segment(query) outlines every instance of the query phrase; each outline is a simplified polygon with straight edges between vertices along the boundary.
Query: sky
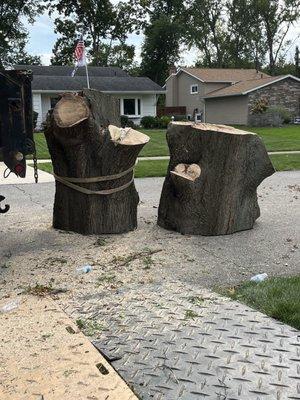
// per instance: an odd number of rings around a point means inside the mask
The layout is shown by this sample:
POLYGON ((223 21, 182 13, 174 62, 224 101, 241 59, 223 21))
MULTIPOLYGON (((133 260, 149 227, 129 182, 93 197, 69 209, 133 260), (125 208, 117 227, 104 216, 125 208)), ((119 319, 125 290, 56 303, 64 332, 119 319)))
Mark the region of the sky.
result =
MULTIPOLYGON (((29 40, 27 46, 28 52, 33 55, 40 55, 44 65, 49 65, 53 47, 56 40, 57 36, 54 32, 54 23, 46 13, 38 18, 34 24, 30 25, 25 22, 25 26, 29 32, 29 40)), ((189 50, 183 48, 181 53, 182 55, 179 65, 193 65, 198 57, 197 50, 193 49, 189 50)), ((143 40, 143 35, 130 34, 128 37, 127 43, 136 47, 136 61, 140 62, 140 53, 143 40)), ((297 37, 297 44, 300 45, 300 20, 298 24, 291 29, 288 35, 288 39, 293 40, 297 37)), ((287 56, 288 61, 293 61, 295 43, 290 50, 287 56)))

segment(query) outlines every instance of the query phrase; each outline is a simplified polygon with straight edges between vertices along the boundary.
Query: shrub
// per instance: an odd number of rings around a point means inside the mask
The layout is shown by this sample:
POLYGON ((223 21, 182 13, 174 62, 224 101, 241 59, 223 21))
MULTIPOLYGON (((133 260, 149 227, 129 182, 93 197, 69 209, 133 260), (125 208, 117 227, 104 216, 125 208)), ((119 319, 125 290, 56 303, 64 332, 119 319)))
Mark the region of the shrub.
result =
POLYGON ((38 113, 35 111, 33 111, 33 129, 35 129, 37 124, 38 113))
POLYGON ((121 121, 121 127, 129 127, 134 128, 135 126, 134 122, 129 119, 128 116, 123 115, 120 117, 121 121))
POLYGON ((266 112, 268 108, 269 103, 267 98, 265 97, 260 97, 254 104, 251 110, 251 114, 262 114, 266 112))
POLYGON ((268 111, 274 114, 278 114, 281 118, 284 124, 286 124, 290 123, 292 118, 292 114, 286 109, 282 107, 270 107, 268 111))
POLYGON ((163 129, 167 128, 167 127, 171 120, 171 117, 169 116, 160 116, 162 117, 158 118, 158 125, 159 125, 158 127, 163 129))
POLYGON ((152 116, 144 116, 143 118, 142 116, 141 123, 140 121, 142 127, 146 129, 151 129, 156 128, 158 124, 157 122, 157 118, 152 116))
POLYGON ((47 121, 43 121, 40 127, 39 131, 44 132, 46 128, 47 124, 47 121))

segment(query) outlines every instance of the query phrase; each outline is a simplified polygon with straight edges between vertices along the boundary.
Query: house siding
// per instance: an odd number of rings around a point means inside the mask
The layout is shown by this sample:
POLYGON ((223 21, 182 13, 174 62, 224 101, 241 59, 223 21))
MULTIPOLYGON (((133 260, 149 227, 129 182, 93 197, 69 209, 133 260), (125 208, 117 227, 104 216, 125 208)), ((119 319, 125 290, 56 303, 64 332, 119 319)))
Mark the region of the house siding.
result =
POLYGON ((205 122, 220 124, 226 124, 230 125, 234 124, 241 125, 246 125, 248 121, 248 96, 247 95, 243 96, 236 96, 210 99, 206 99, 205 112, 205 122))
POLYGON ((33 103, 33 110, 38 113, 36 128, 39 130, 43 121, 42 114, 42 105, 41 94, 37 93, 33 93, 32 101, 33 103))
POLYGON ((177 75, 171 75, 166 84, 166 107, 186 107, 187 114, 193 115, 195 109, 198 109, 198 112, 204 111, 204 101, 202 98, 204 95, 212 91, 231 85, 227 83, 209 83, 203 82, 184 72, 182 72, 177 75), (198 85, 198 94, 191 94, 190 91, 191 86, 196 84, 198 85))
POLYGON ((156 106, 157 100, 156 95, 142 95, 144 96, 140 96, 142 100, 141 105, 142 109, 141 110, 142 115, 146 116, 148 115, 152 116, 156 116, 156 106))
POLYGON ((178 102, 177 106, 186 106, 187 113, 192 115, 197 108, 199 112, 203 111, 204 107, 204 102, 202 98, 205 92, 204 89, 204 84, 195 78, 185 73, 178 74, 178 79, 177 83, 178 87, 178 102), (198 94, 191 94, 190 91, 191 86, 196 84, 198 85, 198 94))
POLYGON ((129 119, 133 121, 136 125, 140 124, 140 121, 143 116, 156 116, 156 107, 157 99, 155 94, 142 94, 137 93, 133 94, 124 95, 118 94, 114 94, 114 96, 118 97, 120 100, 120 110, 121 116, 123 113, 121 100, 124 99, 134 99, 140 99, 141 101, 141 116, 139 117, 130 117, 129 119))
MULTIPOLYGON (((128 98, 141 99, 141 116, 139 117, 130 118, 135 124, 139 124, 142 117, 145 116, 156 116, 156 108, 157 98, 156 94, 142 94, 137 93, 127 94, 118 94, 114 93, 113 96, 121 100, 121 99, 128 98)), ((57 97, 61 92, 55 93, 33 93, 33 107, 34 111, 38 112, 38 120, 37 127, 40 128, 42 123, 46 120, 47 114, 51 107, 51 98, 57 97)), ((120 107, 120 113, 122 113, 122 107, 120 107)))
POLYGON ((277 82, 263 88, 255 90, 249 94, 249 98, 248 113, 250 117, 251 111, 253 107, 258 100, 262 98, 267 98, 269 107, 281 107, 287 110, 294 116, 298 116, 300 113, 300 82, 290 78, 277 82))
POLYGON ((42 115, 43 123, 46 119, 47 114, 51 107, 50 97, 55 97, 57 96, 53 95, 42 94, 42 115))
POLYGON ((177 107, 178 105, 178 95, 177 76, 174 74, 170 76, 170 77, 166 82, 166 106, 169 107, 177 107))

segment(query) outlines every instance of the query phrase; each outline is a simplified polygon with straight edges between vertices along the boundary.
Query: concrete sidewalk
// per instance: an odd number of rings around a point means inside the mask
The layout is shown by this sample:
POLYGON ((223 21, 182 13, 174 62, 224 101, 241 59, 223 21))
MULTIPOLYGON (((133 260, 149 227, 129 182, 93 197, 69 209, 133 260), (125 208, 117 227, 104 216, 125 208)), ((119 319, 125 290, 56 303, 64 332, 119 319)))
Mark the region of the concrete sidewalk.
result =
MULTIPOLYGON (((32 164, 32 160, 28 160, 27 163, 27 174, 26 178, 18 178, 15 174, 11 173, 8 178, 4 179, 3 176, 6 167, 3 162, 0 162, 0 185, 9 184, 23 184, 34 183, 34 172, 33 167, 29 166, 28 164, 32 164)), ((39 183, 54 182, 54 179, 52 175, 39 169, 38 173, 39 177, 39 183)), ((169 160, 170 156, 150 156, 148 157, 139 157, 138 160, 140 162, 154 160, 152 161, 165 160, 169 160)), ((276 151, 272 152, 268 152, 269 155, 279 155, 300 154, 300 151, 276 151)), ((37 161, 40 163, 52 163, 51 159, 45 159, 37 161)))
MULTIPOLYGON (((15 184, 19 185, 22 184, 30 184, 35 183, 34 176, 34 171, 33 167, 27 165, 27 170, 26 177, 24 178, 17 177, 14 173, 10 173, 10 175, 6 178, 4 178, 4 173, 6 169, 7 168, 3 162, 0 162, 0 185, 15 184)), ((52 175, 41 170, 38 170, 38 183, 54 182, 54 179, 52 175)))

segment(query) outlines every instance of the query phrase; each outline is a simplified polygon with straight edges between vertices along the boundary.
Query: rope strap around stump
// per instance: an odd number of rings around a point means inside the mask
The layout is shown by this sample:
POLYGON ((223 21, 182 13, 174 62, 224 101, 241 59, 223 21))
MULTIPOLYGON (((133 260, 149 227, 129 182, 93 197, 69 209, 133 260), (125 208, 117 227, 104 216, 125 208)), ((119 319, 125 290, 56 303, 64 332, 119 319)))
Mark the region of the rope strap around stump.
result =
POLYGON ((74 183, 94 183, 99 182, 119 179, 119 178, 124 176, 134 170, 134 165, 125 171, 121 172, 117 174, 97 177, 85 178, 80 178, 72 177, 74 178, 65 177, 61 177, 53 173, 54 178, 61 183, 75 190, 85 194, 92 195, 109 195, 123 190, 130 186, 134 180, 134 176, 132 176, 131 180, 127 183, 121 186, 111 189, 102 190, 98 191, 91 190, 77 185, 74 183))

